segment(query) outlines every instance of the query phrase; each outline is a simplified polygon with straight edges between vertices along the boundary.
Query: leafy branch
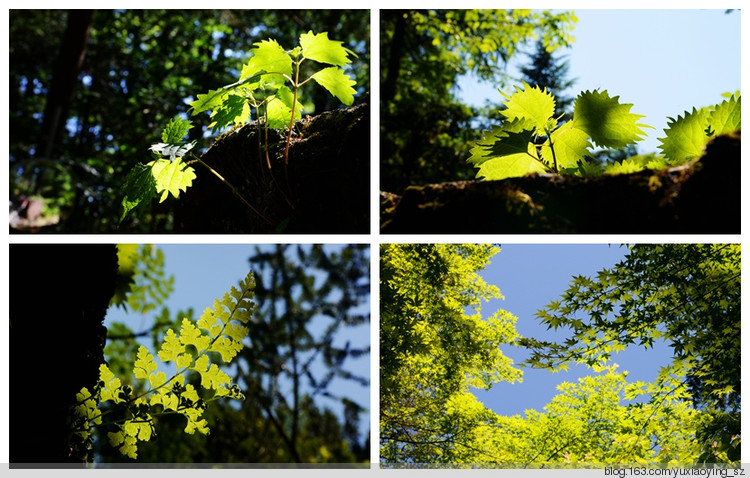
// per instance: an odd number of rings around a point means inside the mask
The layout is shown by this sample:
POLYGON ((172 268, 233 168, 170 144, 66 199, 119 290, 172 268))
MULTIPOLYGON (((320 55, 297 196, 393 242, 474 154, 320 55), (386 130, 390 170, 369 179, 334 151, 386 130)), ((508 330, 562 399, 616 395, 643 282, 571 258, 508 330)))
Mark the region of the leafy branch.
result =
POLYGON ((547 90, 524 83, 523 89, 516 87, 516 92, 509 96, 501 92, 506 99, 502 110, 503 124, 484 134, 482 139, 473 143, 468 161, 478 168, 477 177, 495 180, 535 173, 590 175, 627 173, 647 169, 659 169, 693 160, 702 154, 703 149, 713 135, 728 133, 740 129, 740 92, 730 95, 720 104, 696 110, 676 119, 670 118, 665 138, 660 138, 662 154, 637 155, 618 163, 600 165, 589 162, 594 147, 621 149, 642 140, 645 133, 642 128, 652 128, 638 121, 644 116, 630 112, 633 105, 619 102, 619 96, 611 97, 607 91, 583 91, 575 100, 572 120, 562 123, 554 116, 555 99, 547 90))
POLYGON ((178 334, 172 329, 168 330, 157 356, 163 362, 174 362, 177 371, 168 379, 165 372, 160 371, 153 355, 143 346, 139 347, 133 370, 134 377, 143 381, 146 391, 134 396, 134 388, 125 384, 111 372, 106 363, 99 366, 99 380, 91 393, 85 386, 76 396, 77 402, 72 411, 72 442, 79 452, 88 458, 93 444, 92 428, 105 426, 114 427, 117 431, 107 433, 109 443, 126 456, 137 459, 137 441, 150 441, 154 433, 154 417, 178 412, 187 419, 184 431, 189 434, 197 432, 209 434, 208 424, 201 416, 209 402, 225 397, 243 400, 244 396, 239 388, 210 358, 210 354, 219 354, 223 363, 230 363, 243 347, 242 342, 250 330, 246 326, 255 310, 254 295, 255 282, 252 271, 240 282, 240 290, 233 286, 221 299, 216 299, 212 308, 207 308, 196 324, 184 317, 178 334), (187 372, 197 372, 201 379, 199 388, 184 381, 187 372), (110 421, 102 420, 109 415, 124 416, 110 421))
MULTIPOLYGON (((212 121, 209 125, 214 133, 230 126, 239 126, 250 121, 254 112, 265 129, 265 148, 266 164, 277 187, 289 204, 293 206, 283 189, 279 187, 273 174, 268 151, 268 128, 287 129, 284 150, 284 163, 287 188, 290 187, 288 172, 289 152, 295 120, 300 119, 303 108, 299 101, 299 89, 312 79, 348 107, 353 103, 356 92, 352 86, 356 83, 343 70, 351 61, 349 56, 355 54, 344 47, 342 42, 329 39, 327 32, 315 34, 311 31, 300 35, 299 46, 287 51, 274 40, 264 40, 253 45, 251 59, 242 67, 238 81, 197 96, 190 104, 191 116, 208 111, 212 121), (320 69, 305 79, 300 78, 301 65, 308 60, 330 66, 320 69)), ((161 142, 150 147, 156 159, 146 165, 138 164, 128 173, 124 190, 122 221, 130 211, 151 201, 157 194, 161 194, 160 203, 170 194, 176 198, 191 185, 196 176, 190 164, 198 161, 220 179, 250 209, 264 220, 270 222, 246 200, 235 187, 220 174, 198 158, 186 163, 182 159, 196 146, 196 141, 184 142, 183 138, 193 126, 189 121, 176 117, 164 128, 161 142)))

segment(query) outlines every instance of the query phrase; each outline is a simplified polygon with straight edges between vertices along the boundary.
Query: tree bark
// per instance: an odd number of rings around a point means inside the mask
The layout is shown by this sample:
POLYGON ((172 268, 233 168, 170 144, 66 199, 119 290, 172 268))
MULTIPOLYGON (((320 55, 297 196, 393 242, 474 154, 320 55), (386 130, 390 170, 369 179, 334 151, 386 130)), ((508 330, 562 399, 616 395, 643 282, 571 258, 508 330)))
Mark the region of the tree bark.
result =
POLYGON ((370 226, 370 106, 365 103, 354 107, 328 112, 296 122, 287 165, 284 156, 286 135, 269 129, 266 142, 266 132, 254 122, 219 137, 201 159, 231 184, 245 201, 239 199, 233 190, 198 162, 193 164, 197 176, 192 186, 175 205, 175 232, 193 233, 368 233, 370 226), (268 143, 268 161, 264 152, 268 143))
POLYGON ((84 386, 92 390, 98 379, 98 366, 104 362, 103 351, 107 330, 102 324, 114 290, 118 264, 115 245, 65 245, 11 244, 10 249, 9 293, 10 305, 10 355, 9 368, 10 398, 9 449, 11 466, 21 467, 41 463, 81 463, 71 453, 69 419, 70 408, 75 402, 75 395, 84 386))

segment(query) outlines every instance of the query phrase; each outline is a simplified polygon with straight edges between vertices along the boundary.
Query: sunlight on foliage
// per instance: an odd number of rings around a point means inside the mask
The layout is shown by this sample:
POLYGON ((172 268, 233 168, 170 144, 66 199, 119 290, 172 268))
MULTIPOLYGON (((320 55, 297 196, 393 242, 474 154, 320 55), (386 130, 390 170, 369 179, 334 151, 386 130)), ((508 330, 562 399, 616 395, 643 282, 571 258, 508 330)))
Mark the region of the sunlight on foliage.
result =
MULTIPOLYGON (((241 68, 237 82, 198 95, 190 104, 191 116, 208 111, 212 121, 209 125, 214 133, 227 127, 241 125, 250 122, 254 113, 262 125, 276 129, 288 128, 285 154, 285 166, 288 162, 288 148, 294 121, 301 118, 303 107, 298 96, 299 88, 312 79, 345 105, 352 105, 356 94, 355 82, 344 70, 355 54, 343 46, 343 42, 330 40, 327 32, 315 34, 311 31, 299 36, 300 46, 287 51, 275 40, 270 39, 254 43, 251 50, 252 56, 241 68), (306 79, 299 79, 300 66, 306 59, 331 66, 319 70, 306 79)), ((123 187, 121 223, 128 214, 150 203, 155 196, 160 195, 159 203, 164 202, 170 194, 176 199, 189 188, 196 177, 194 169, 183 160, 197 144, 196 140, 187 142, 183 139, 194 125, 178 116, 168 123, 162 132, 162 143, 154 144, 149 148, 156 159, 145 165, 137 163, 129 173, 123 187)), ((192 162, 198 162, 212 171, 238 195, 237 190, 224 178, 196 157, 192 162)), ((253 211, 258 213, 245 199, 241 198, 253 211)))
POLYGON ((477 177, 489 180, 496 180, 536 173, 557 173, 587 176, 606 174, 623 174, 681 164, 699 157, 712 136, 733 132, 740 129, 740 95, 736 93, 720 104, 687 112, 676 119, 670 118, 660 145, 662 155, 637 155, 619 162, 601 164, 592 162, 594 147, 620 149, 633 145, 644 138, 643 128, 652 128, 638 121, 644 116, 630 112, 633 104, 619 103, 619 96, 611 97, 606 90, 583 91, 575 100, 572 120, 560 125, 554 116, 555 98, 544 89, 524 83, 522 89, 518 87, 511 96, 501 92, 506 99, 504 106, 499 112, 503 118, 503 124, 485 133, 482 139, 471 144, 469 162, 478 168, 477 177))
POLYGON ((249 332, 248 325, 256 308, 253 300, 255 283, 252 271, 240 283, 240 288, 233 287, 220 299, 216 299, 212 308, 206 308, 196 325, 185 317, 177 334, 170 328, 157 355, 162 362, 174 362, 178 369, 170 378, 162 371, 149 350, 141 344, 133 367, 133 378, 145 382, 144 391, 135 396, 133 387, 124 384, 111 372, 105 363, 100 366, 99 381, 92 394, 84 387, 77 396, 77 404, 73 409, 74 432, 91 448, 91 429, 96 426, 114 426, 118 431, 108 433, 109 443, 126 456, 137 459, 137 441, 150 441, 155 429, 155 417, 165 413, 180 413, 186 420, 185 432, 209 434, 208 422, 201 417, 208 403, 222 397, 244 400, 244 396, 237 385, 232 384, 228 375, 219 368, 219 363, 229 363, 243 347, 242 342, 249 332), (201 386, 199 391, 191 384, 185 384, 185 373, 196 372, 201 376, 201 386), (103 423, 102 418, 118 411, 116 415, 126 417, 103 423), (222 362, 213 363, 212 353, 219 353, 222 362))

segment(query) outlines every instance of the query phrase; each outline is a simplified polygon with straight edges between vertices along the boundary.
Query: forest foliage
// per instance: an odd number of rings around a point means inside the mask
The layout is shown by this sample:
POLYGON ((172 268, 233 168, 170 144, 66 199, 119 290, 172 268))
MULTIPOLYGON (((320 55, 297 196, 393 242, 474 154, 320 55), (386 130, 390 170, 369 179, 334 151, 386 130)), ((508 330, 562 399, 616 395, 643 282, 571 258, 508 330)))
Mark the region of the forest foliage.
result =
POLYGON ((265 246, 247 250, 253 283, 245 281, 195 319, 192 310, 177 311, 167 308, 168 293, 151 296, 141 294, 156 284, 174 281, 164 273, 164 253, 156 246, 119 245, 121 272, 123 276, 112 306, 127 307, 131 315, 152 318, 150 326, 141 331, 132 331, 130 321, 110 324, 100 386, 80 396, 79 412, 93 428, 78 426, 75 436, 94 447, 88 457, 98 462, 189 463, 359 463, 369 461, 369 442, 365 428, 369 405, 351 395, 352 388, 369 387, 369 376, 354 371, 353 362, 369 357, 369 315, 361 310, 369 298, 369 262, 367 246, 265 246), (229 323, 221 332, 217 326, 239 313, 249 321, 229 323), (243 310, 227 308, 234 303, 243 304, 243 310), (252 305, 248 296, 236 297, 252 289, 252 305), (173 363, 172 372, 159 361, 173 363))
POLYGON ((566 338, 557 343, 517 335, 514 316, 503 310, 483 319, 480 303, 501 296, 499 290, 483 281, 480 273, 500 248, 489 245, 443 244, 392 244, 381 246, 381 461, 392 466, 415 464, 478 464, 520 467, 619 464, 682 464, 739 462, 740 455, 740 385, 739 246, 687 244, 630 246, 624 260, 613 268, 600 271, 595 278, 575 276, 568 291, 537 314, 540 322, 566 338), (471 392, 471 388, 488 388, 498 382, 520 383, 524 366, 563 371, 573 364, 585 364, 590 374, 574 383, 560 383, 557 395, 541 410, 527 410, 524 415, 503 416, 485 407, 471 392), (629 346, 652 347, 657 339, 665 342, 673 351, 673 361, 659 370, 654 382, 628 381, 627 372, 618 370, 615 354, 629 346), (532 355, 523 364, 516 364, 502 353, 509 345, 528 348, 532 355))
POLYGON ((409 185, 472 178, 472 169, 466 163, 469 142, 480 139, 479 132, 475 130, 476 121, 481 121, 482 112, 461 102, 457 94, 457 82, 462 75, 471 74, 500 87, 508 83, 509 78, 505 69, 508 63, 522 54, 525 47, 540 43, 548 52, 557 51, 573 43, 572 31, 577 19, 573 12, 540 10, 387 10, 381 11, 380 136, 382 165, 380 182, 382 190, 397 192, 409 185))
MULTIPOLYGON (((314 33, 310 31, 299 36, 299 46, 287 51, 274 38, 254 43, 249 61, 242 66, 236 82, 197 95, 197 99, 189 103, 191 116, 208 111, 213 121, 209 126, 214 133, 255 121, 259 128, 265 128, 263 147, 268 171, 275 180, 269 156, 268 129, 285 129, 284 168, 288 167, 290 142, 292 138, 294 121, 300 120, 303 108, 300 89, 311 80, 323 87, 344 105, 351 105, 357 92, 353 87, 356 83, 344 70, 355 54, 343 46, 342 42, 329 39, 327 32, 314 33), (306 59, 308 64, 312 62, 329 65, 314 72, 309 77, 299 76, 306 59)), ((122 220, 133 210, 143 211, 158 194, 160 204, 170 195, 176 199, 191 186, 197 174, 191 164, 199 163, 220 178, 252 211, 265 220, 264 216, 238 192, 232 184, 192 152, 198 140, 185 140, 193 126, 190 121, 175 116, 163 129, 160 142, 150 146, 154 160, 145 164, 139 163, 129 172, 124 187, 122 220)), ((283 173, 288 181, 288 170, 283 173)))
POLYGON ((477 176, 489 180, 496 180, 536 173, 559 173, 583 176, 630 173, 646 169, 661 169, 667 166, 676 166, 700 157, 711 138, 716 135, 733 133, 741 128, 741 97, 739 92, 725 95, 727 99, 721 103, 687 112, 675 119, 671 117, 658 146, 662 154, 635 155, 618 161, 594 161, 594 148, 607 148, 621 150, 634 145, 645 137, 644 128, 652 128, 638 121, 644 116, 631 112, 632 104, 620 102, 619 97, 611 97, 606 90, 583 91, 575 98, 571 120, 561 121, 564 115, 556 116, 556 99, 546 89, 524 83, 523 88, 517 87, 512 95, 504 95, 506 100, 500 113, 503 118, 502 124, 485 133, 482 140, 473 143, 468 161, 478 168, 477 176))
MULTIPOLYGON (((294 45, 302 32, 327 32, 356 54, 346 71, 357 84, 355 104, 369 88, 369 12, 365 10, 99 10, 95 11, 11 10, 9 26, 10 198, 43 197, 44 217, 58 217, 58 222, 45 228, 56 232, 116 232, 122 213, 120 190, 128 173, 137 164, 148 162, 149 150, 163 127, 177 115, 186 115, 196 95, 233 82, 250 56, 252 44, 272 38, 284 45, 294 45), (70 83, 55 103, 48 96, 55 87, 55 74, 59 65, 73 71, 70 83), (41 133, 46 114, 44 106, 53 103, 60 108, 54 141, 41 133), (83 37, 88 32, 87 40, 74 45, 65 42, 66 32, 72 27, 83 37)), ((134 232, 169 231, 173 228, 173 203, 153 203, 142 218, 128 217, 119 228, 134 232)), ((308 84, 302 87, 302 105, 307 113, 316 114, 341 106, 324 88, 313 88, 308 84)), ((212 118, 196 116, 187 142, 201 139, 212 118)), ((306 64, 301 74, 309 77, 306 64)))

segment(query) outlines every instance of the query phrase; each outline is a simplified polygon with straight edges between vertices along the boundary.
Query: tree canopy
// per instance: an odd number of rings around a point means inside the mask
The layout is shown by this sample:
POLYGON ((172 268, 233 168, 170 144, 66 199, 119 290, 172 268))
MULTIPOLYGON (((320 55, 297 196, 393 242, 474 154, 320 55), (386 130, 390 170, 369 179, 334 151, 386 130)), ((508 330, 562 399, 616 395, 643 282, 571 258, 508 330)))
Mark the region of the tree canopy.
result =
POLYGON ((525 338, 520 342, 534 351, 528 362, 531 366, 561 368, 572 362, 581 362, 591 365, 607 363, 615 353, 629 345, 638 345, 649 349, 657 340, 664 340, 673 348, 673 365, 660 372, 661 377, 677 368, 685 371, 681 383, 689 389, 689 397, 695 407, 715 415, 715 420, 702 431, 709 445, 718 437, 723 443, 724 451, 738 452, 738 444, 731 438, 740 435, 739 417, 741 372, 739 356, 741 351, 740 330, 740 283, 741 273, 740 246, 736 244, 664 244, 660 245, 632 245, 626 259, 610 270, 602 269, 595 278, 576 276, 567 292, 538 313, 539 319, 550 328, 568 330, 572 333, 563 343, 554 343, 525 338))
POLYGON ((478 445, 478 424, 494 415, 469 393, 469 387, 489 388, 498 381, 520 381, 521 373, 499 349, 499 345, 513 341, 516 337, 515 317, 502 310, 486 320, 481 317, 481 301, 501 296, 497 287, 486 284, 478 274, 498 249, 489 245, 449 244, 388 244, 381 246, 381 304, 380 315, 381 369, 380 392, 381 427, 380 434, 382 459, 387 462, 405 461, 450 463, 464 462, 478 445))
POLYGON ((480 274, 499 249, 489 245, 441 244, 388 244, 381 247, 381 460, 388 465, 481 464, 504 467, 561 466, 616 463, 677 464, 739 462, 740 431, 739 246, 731 244, 674 244, 629 246, 625 259, 610 270, 604 269, 594 279, 578 275, 562 298, 537 313, 542 324, 561 332, 560 344, 521 336, 515 330, 515 317, 502 309, 491 317, 482 318, 480 302, 501 296, 497 287, 487 284, 480 274), (512 346, 526 347, 532 353, 523 365, 554 371, 564 370, 573 363, 583 363, 591 372, 574 383, 560 383, 557 395, 540 411, 527 409, 523 415, 505 416, 487 408, 471 392, 471 388, 489 388, 498 381, 520 382, 521 370, 500 350, 512 346), (628 370, 618 370, 614 354, 629 345, 650 347, 658 340, 665 340, 673 347, 673 361, 660 369, 651 383, 627 380, 628 370))

